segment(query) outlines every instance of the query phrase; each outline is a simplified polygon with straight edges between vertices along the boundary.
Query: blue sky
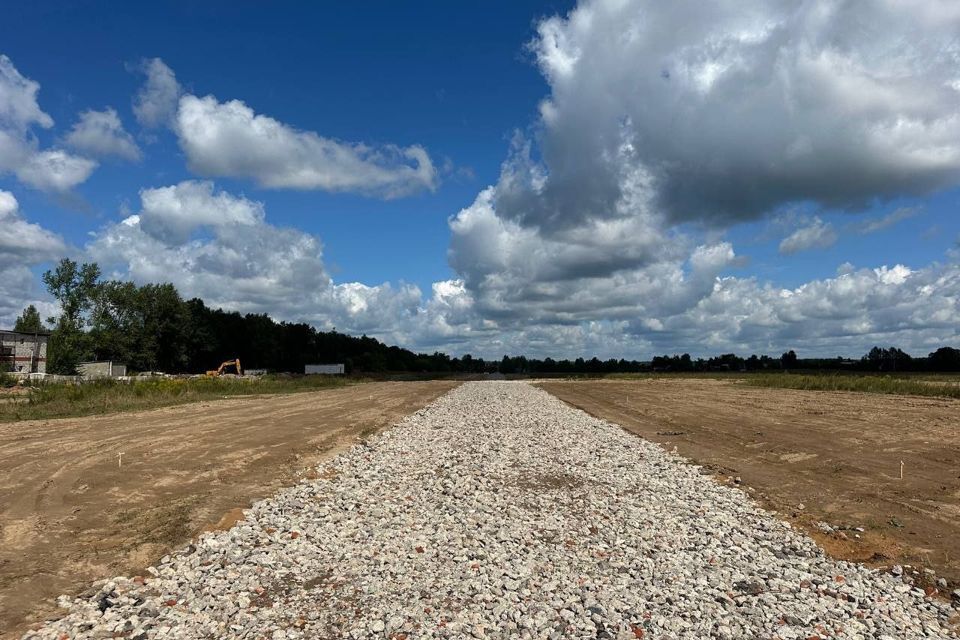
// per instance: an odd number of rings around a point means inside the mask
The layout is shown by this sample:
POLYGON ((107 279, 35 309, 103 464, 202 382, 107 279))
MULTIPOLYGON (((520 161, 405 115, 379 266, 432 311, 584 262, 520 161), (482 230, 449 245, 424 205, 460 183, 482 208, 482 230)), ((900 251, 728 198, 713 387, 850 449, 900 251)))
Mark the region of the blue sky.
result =
MULTIPOLYGON (((547 88, 524 46, 534 35, 535 18, 569 8, 569 3, 507 3, 493 11, 484 3, 427 2, 405 7, 393 3, 275 4, 267 11, 261 3, 211 3, 201 7, 181 3, 110 6, 81 2, 55 6, 29 2, 8 9, 14 16, 0 24, 0 42, 21 73, 41 84, 41 106, 59 125, 73 122, 79 109, 115 106, 129 130, 136 124, 129 105, 143 78, 134 70, 143 58, 160 57, 177 72, 180 83, 197 94, 239 100, 290 125, 342 140, 424 145, 435 158, 452 165, 436 192, 386 202, 351 194, 265 190, 241 180, 217 180, 223 188, 265 201, 275 224, 296 226, 322 237, 328 264, 339 279, 375 282, 404 279, 429 289, 431 282, 451 276, 445 254, 448 239, 447 218, 471 202, 479 188, 495 181, 512 131, 527 126, 547 88)), ((88 230, 115 218, 122 204, 136 204, 138 190, 191 178, 172 133, 161 132, 154 143, 146 144, 142 164, 109 163, 77 189, 90 211, 68 212, 44 194, 25 192, 17 197, 33 218, 80 244, 88 230)), ((40 135, 50 141, 58 135, 58 128, 40 135)), ((15 189, 15 180, 0 180, 5 189, 15 189)))
POLYGON ((639 357, 678 350, 704 355, 726 350, 858 355, 877 342, 920 352, 957 340, 960 173, 960 13, 948 3, 881 2, 855 13, 823 0, 797 9, 787 2, 718 3, 585 0, 579 3, 295 3, 23 4, 7 7, 0 29, 0 175, 0 210, 12 223, 0 255, 5 325, 29 302, 54 311, 36 276, 62 255, 100 262, 109 276, 145 281, 166 280, 214 305, 373 335, 417 349, 445 349, 456 353, 639 357))

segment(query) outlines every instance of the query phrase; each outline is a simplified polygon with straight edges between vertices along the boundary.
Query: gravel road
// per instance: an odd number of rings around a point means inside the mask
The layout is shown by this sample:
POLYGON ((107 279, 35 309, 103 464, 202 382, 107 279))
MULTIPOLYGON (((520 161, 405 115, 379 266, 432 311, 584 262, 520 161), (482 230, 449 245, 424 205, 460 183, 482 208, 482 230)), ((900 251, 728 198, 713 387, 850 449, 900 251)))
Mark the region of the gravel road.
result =
POLYGON ((771 515, 756 508, 740 490, 719 485, 679 457, 564 404, 543 391, 521 382, 480 382, 459 387, 386 432, 320 466, 320 476, 253 505, 246 520, 166 558, 144 578, 118 578, 95 586, 80 599, 61 598, 67 616, 25 638, 94 638, 120 633, 129 638, 419 638, 423 637, 556 638, 950 638, 947 620, 956 610, 889 574, 826 558, 811 541, 771 515))

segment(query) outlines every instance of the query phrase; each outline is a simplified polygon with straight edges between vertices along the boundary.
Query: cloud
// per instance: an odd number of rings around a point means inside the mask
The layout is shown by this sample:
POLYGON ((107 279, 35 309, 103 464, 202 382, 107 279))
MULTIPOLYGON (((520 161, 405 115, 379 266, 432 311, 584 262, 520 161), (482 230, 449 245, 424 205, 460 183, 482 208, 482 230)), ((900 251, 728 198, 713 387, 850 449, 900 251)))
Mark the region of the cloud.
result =
MULTIPOLYGON (((946 264, 841 266, 836 275, 789 288, 738 272, 744 260, 725 233, 737 224, 794 209, 856 208, 879 199, 914 195, 956 185, 960 174, 960 50, 956 46, 960 12, 947 3, 881 0, 866 7, 822 1, 717 3, 584 0, 571 14, 542 20, 530 49, 550 88, 533 124, 513 139, 497 180, 449 220, 451 277, 434 283, 427 293, 408 283, 336 282, 326 269, 320 237, 272 224, 263 204, 197 179, 143 190, 135 213, 98 231, 84 250, 114 277, 173 283, 187 296, 200 296, 212 305, 371 335, 410 347, 498 355, 642 357, 664 352, 779 352, 793 347, 803 355, 858 354, 876 343, 897 345, 916 353, 959 340, 960 267, 951 253, 946 264)), ((146 84, 133 102, 138 121, 145 127, 168 126, 174 131, 191 171, 202 177, 242 177, 268 188, 319 189, 396 197, 436 187, 438 170, 422 147, 377 146, 333 140, 254 111, 245 102, 184 93, 171 70, 157 59, 145 63, 146 84)), ((85 178, 96 164, 56 149, 40 149, 32 131, 54 125, 36 102, 39 86, 0 61, 0 155, 37 185, 57 191, 85 178)), ((793 225, 780 244, 784 253, 831 245, 838 237, 834 225, 815 217, 793 225)), ((55 254, 63 240, 16 215, 9 229, 36 240, 33 256, 10 258, 11 265, 55 254)), ((908 216, 901 211, 837 228, 871 234, 908 216)), ((10 266, 9 282, 23 284, 23 266, 10 266)))
POLYGON ((356 192, 393 198, 436 188, 437 172, 425 150, 418 145, 402 148, 391 145, 372 147, 362 144, 348 144, 322 137, 312 132, 300 131, 262 114, 258 114, 238 99, 222 103, 212 96, 202 97, 186 95, 181 98, 177 115, 176 130, 191 171, 203 176, 251 178, 264 187, 356 192))
POLYGON ((141 124, 148 127, 167 125, 173 129, 186 156, 189 170, 202 177, 227 177, 251 179, 261 186, 270 188, 350 192, 391 199, 435 189, 439 181, 439 172, 423 146, 373 145, 344 142, 321 136, 311 131, 303 131, 263 114, 258 114, 241 100, 221 102, 213 96, 200 97, 183 91, 172 70, 158 57, 142 64, 148 79, 134 100, 134 111, 141 124))
POLYGON ((880 198, 923 194, 960 183, 960 50, 956 45, 960 16, 942 2, 919 11, 915 3, 887 0, 865 6, 821 1, 796 3, 753 0, 704 4, 695 0, 660 3, 641 0, 585 0, 567 16, 544 19, 530 47, 551 91, 541 105, 533 160, 522 158, 497 189, 499 215, 550 229, 592 218, 620 216, 617 203, 636 189, 652 189, 652 196, 669 219, 721 226, 758 217, 795 201, 855 209, 880 198))
MULTIPOLYGON (((477 321, 468 291, 460 291, 460 306, 467 312, 448 333, 466 339, 445 341, 459 354, 467 351, 493 358, 505 353, 557 357, 587 356, 649 358, 652 354, 689 352, 698 357, 725 352, 777 354, 792 348, 803 356, 861 355, 875 344, 899 346, 916 355, 923 355, 943 345, 960 343, 960 266, 954 263, 913 269, 900 265, 856 269, 848 264, 836 277, 814 280, 794 288, 784 288, 752 278, 730 276, 709 278, 707 288, 698 290, 681 305, 659 305, 656 299, 684 285, 684 278, 651 277, 644 295, 628 298, 636 314, 566 323, 499 323, 494 328, 477 321)), ((620 291, 627 295, 640 281, 635 278, 633 285, 625 284, 620 291)), ((440 341, 443 333, 435 332, 429 337, 440 341)))
POLYGON ((154 238, 169 244, 180 244, 188 240, 192 232, 200 228, 222 228, 238 225, 250 227, 262 224, 265 216, 262 204, 242 197, 236 197, 222 191, 215 193, 213 183, 208 181, 185 181, 173 186, 142 190, 140 194, 142 207, 139 218, 141 228, 154 238))
POLYGON ((874 233, 892 226, 902 221, 920 214, 922 210, 922 207, 900 207, 885 216, 864 220, 854 226, 857 232, 863 234, 867 234, 874 233))
POLYGON ((791 255, 796 253, 813 249, 820 249, 829 247, 836 243, 838 235, 829 222, 825 222, 816 216, 809 225, 799 228, 780 242, 779 247, 779 252, 784 255, 791 255))
POLYGON ((24 133, 31 125, 36 124, 44 128, 50 128, 53 124, 52 118, 40 109, 37 100, 40 85, 34 81, 28 79, 21 75, 7 56, 0 54, 0 122, 4 123, 6 128, 17 129, 24 133))
POLYGON ((141 152, 130 134, 124 128, 115 109, 108 108, 102 111, 88 110, 81 113, 78 121, 67 135, 65 141, 67 145, 88 156, 95 157, 115 156, 132 161, 138 161, 141 157, 141 152))
MULTIPOLYGON (((607 355, 648 356, 655 351, 776 350, 784 346, 820 352, 835 344, 856 353, 864 342, 898 340, 906 347, 921 348, 931 340, 956 339, 956 331, 938 323, 937 304, 952 308, 953 270, 935 265, 912 271, 900 266, 848 271, 792 290, 736 275, 744 261, 724 235, 744 221, 779 217, 795 207, 857 209, 876 200, 927 193, 960 184, 960 50, 956 45, 960 14, 948 6, 887 0, 865 7, 829 2, 658 3, 636 0, 583 0, 571 13, 542 20, 529 47, 550 88, 531 129, 513 138, 497 181, 451 219, 448 261, 460 281, 473 344, 548 355, 586 353, 591 344, 607 355), (900 308, 897 295, 911 302, 900 308)), ((817 217, 800 221, 779 244, 784 254, 834 245, 839 234, 832 224, 817 217)), ((909 216, 905 210, 851 228, 866 234, 909 216)))
POLYGON ((372 286, 356 282, 334 283, 323 262, 321 241, 316 236, 294 229, 278 227, 268 223, 262 203, 216 189, 211 182, 185 181, 179 184, 140 191, 140 211, 102 229, 86 247, 87 258, 98 261, 109 277, 128 278, 140 283, 171 282, 187 297, 199 296, 212 306, 254 313, 267 313, 278 319, 310 322, 325 328, 333 327, 356 334, 367 333, 404 341, 419 312, 422 296, 417 287, 401 283, 372 286))
POLYGON ((691 309, 663 322, 667 332, 660 340, 681 344, 699 332, 708 337, 707 346, 746 350, 775 350, 794 346, 819 355, 858 354, 876 343, 901 345, 917 354, 958 340, 957 321, 960 317, 960 265, 933 265, 915 271, 902 265, 869 269, 848 269, 834 278, 815 280, 793 289, 783 289, 751 279, 725 278, 717 281, 713 292, 691 309))
POLYGON ((52 312, 52 306, 43 300, 31 268, 48 261, 52 261, 64 255, 69 250, 62 238, 39 225, 26 221, 20 212, 18 202, 12 193, 0 189, 0 326, 12 326, 15 318, 27 304, 34 304, 45 313, 52 312))
POLYGON ((366 335, 421 350, 441 349, 496 358, 506 353, 559 357, 598 356, 646 358, 655 353, 690 351, 699 356, 724 351, 778 353, 791 347, 804 355, 858 354, 876 343, 896 344, 917 354, 960 339, 960 266, 952 264, 913 269, 901 265, 861 268, 843 264, 836 277, 817 280, 792 288, 725 273, 739 265, 739 258, 729 241, 693 244, 687 236, 671 235, 629 252, 614 239, 627 228, 596 227, 591 233, 547 238, 495 217, 489 189, 451 220, 454 238, 452 250, 464 276, 435 282, 427 294, 410 284, 335 282, 325 267, 320 238, 304 232, 272 225, 262 203, 220 190, 206 180, 141 190, 139 211, 99 231, 85 249, 85 259, 98 260, 109 276, 142 282, 173 282, 186 297, 199 296, 212 305, 366 335), (601 258, 617 265, 611 277, 608 268, 583 269, 601 258))
POLYGON ((139 123, 146 127, 153 128, 172 124, 181 92, 181 88, 172 70, 159 58, 142 61, 141 70, 147 75, 147 80, 134 99, 133 104, 133 111, 139 123))
POLYGON ((0 54, 0 173, 13 173, 22 183, 43 191, 65 192, 87 180, 97 166, 95 161, 54 148, 41 150, 32 130, 33 125, 47 130, 54 125, 52 118, 40 109, 37 99, 40 84, 21 75, 7 56, 0 54))
POLYGON ((598 221, 586 226, 547 236, 497 215, 493 199, 496 192, 491 188, 482 192, 474 203, 450 220, 451 242, 448 256, 450 263, 475 298, 481 313, 500 320, 525 318, 529 322, 573 322, 600 309, 609 314, 632 307, 621 288, 631 271, 669 259, 682 260, 684 239, 670 237, 659 228, 656 219, 642 216, 612 221, 598 221))
POLYGON ((23 164, 17 168, 15 172, 20 181, 28 185, 43 191, 64 192, 86 181, 98 165, 95 161, 57 149, 33 152, 23 160, 23 164))
POLYGON ((8 267, 14 264, 32 265, 59 258, 66 250, 66 246, 60 237, 38 225, 28 222, 21 216, 17 199, 8 191, 0 190, 0 268, 8 267))

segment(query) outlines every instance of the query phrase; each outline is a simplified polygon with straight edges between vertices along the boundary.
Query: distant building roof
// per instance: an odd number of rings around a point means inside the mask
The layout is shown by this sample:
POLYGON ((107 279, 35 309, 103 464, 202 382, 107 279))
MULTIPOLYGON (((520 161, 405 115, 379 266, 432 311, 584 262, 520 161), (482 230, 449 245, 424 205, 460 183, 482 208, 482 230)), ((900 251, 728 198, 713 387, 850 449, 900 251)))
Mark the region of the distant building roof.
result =
POLYGON ((46 330, 41 330, 34 332, 33 331, 27 332, 21 332, 13 330, 0 329, 0 334, 8 334, 30 336, 38 335, 47 336, 51 335, 51 332, 46 330))

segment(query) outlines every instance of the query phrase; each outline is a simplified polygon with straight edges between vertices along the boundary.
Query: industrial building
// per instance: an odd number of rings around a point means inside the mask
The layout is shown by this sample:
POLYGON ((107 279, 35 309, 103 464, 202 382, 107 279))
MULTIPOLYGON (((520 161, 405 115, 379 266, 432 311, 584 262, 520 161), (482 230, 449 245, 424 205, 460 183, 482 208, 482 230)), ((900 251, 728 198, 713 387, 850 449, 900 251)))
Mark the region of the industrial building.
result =
POLYGON ((5 330, 0 330, 0 370, 19 373, 46 373, 47 351, 49 332, 20 332, 5 330))
POLYGON ((327 375, 341 375, 345 373, 345 368, 344 364, 340 363, 338 364, 321 364, 305 365, 304 373, 308 375, 312 374, 327 375))

